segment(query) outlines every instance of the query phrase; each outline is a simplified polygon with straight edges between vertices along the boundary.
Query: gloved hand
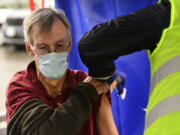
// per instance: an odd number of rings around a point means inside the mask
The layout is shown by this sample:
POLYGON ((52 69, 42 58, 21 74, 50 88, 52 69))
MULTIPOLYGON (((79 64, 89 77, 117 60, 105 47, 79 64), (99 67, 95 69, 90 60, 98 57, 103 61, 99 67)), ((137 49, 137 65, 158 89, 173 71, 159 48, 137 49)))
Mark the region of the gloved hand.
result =
POLYGON ((119 96, 121 96, 122 99, 124 99, 126 95, 126 91, 128 90, 125 89, 126 75, 125 73, 116 71, 111 77, 106 80, 110 86, 110 89, 111 91, 116 88, 117 91, 119 96))

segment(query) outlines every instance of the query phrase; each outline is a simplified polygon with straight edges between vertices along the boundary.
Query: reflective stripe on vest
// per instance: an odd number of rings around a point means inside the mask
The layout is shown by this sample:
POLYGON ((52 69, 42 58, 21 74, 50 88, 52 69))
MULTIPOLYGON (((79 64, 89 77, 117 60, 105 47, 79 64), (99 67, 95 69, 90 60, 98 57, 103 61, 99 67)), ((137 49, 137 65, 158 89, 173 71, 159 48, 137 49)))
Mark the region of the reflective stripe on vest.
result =
POLYGON ((177 96, 173 96, 166 99, 160 102, 160 103, 153 107, 149 114, 146 118, 145 125, 145 129, 146 129, 156 120, 160 117, 165 115, 168 114, 180 111, 180 95, 175 95, 177 96))
POLYGON ((150 95, 151 94, 157 83, 164 79, 165 78, 169 75, 175 72, 180 71, 180 55, 177 56, 173 58, 168 61, 158 69, 156 73, 155 73, 151 83, 150 91, 150 95))

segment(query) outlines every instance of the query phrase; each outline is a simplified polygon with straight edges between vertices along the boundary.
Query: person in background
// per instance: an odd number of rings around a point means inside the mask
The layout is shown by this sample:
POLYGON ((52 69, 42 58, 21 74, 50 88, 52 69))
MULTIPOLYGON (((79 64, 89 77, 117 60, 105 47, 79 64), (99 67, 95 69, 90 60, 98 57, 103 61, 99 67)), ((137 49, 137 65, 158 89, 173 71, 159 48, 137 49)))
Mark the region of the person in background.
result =
POLYGON ((125 55, 136 52, 141 50, 146 49, 149 54, 151 65, 151 82, 150 95, 146 113, 145 130, 144 135, 176 135, 180 134, 180 130, 178 125, 180 125, 180 109, 179 105, 180 99, 180 84, 177 82, 180 82, 180 33, 180 0, 161 0, 161 1, 153 5, 144 8, 132 13, 128 15, 118 17, 101 24, 97 25, 84 35, 80 41, 78 47, 81 59, 88 68, 89 70, 89 75, 95 78, 107 78, 112 76, 116 69, 113 61, 119 57, 125 55))
POLYGON ((7 112, 6 116, 7 122, 7 135, 118 135, 117 130, 114 123, 112 115, 110 102, 106 93, 109 91, 109 86, 107 83, 88 77, 84 72, 77 70, 72 70, 67 68, 68 64, 68 54, 71 48, 71 36, 69 23, 63 11, 47 8, 42 8, 36 10, 26 17, 23 24, 24 26, 24 30, 26 49, 28 54, 33 57, 34 61, 29 64, 26 69, 18 72, 14 75, 9 84, 7 90, 6 108, 7 112), (98 95, 102 95, 99 98, 98 95))

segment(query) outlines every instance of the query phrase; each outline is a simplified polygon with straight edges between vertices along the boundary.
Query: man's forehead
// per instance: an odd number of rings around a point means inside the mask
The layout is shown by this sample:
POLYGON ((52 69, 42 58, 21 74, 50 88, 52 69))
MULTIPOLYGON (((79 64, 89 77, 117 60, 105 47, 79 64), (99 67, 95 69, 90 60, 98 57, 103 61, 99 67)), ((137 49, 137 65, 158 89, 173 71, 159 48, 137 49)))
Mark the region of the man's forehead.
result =
POLYGON ((50 25, 45 24, 41 24, 41 22, 38 23, 33 25, 31 29, 32 34, 35 32, 39 34, 40 34, 43 33, 41 34, 48 33, 54 30, 54 31, 58 31, 61 32, 62 31, 63 32, 68 31, 68 27, 67 29, 66 27, 61 20, 56 20, 51 23, 48 24, 50 25))
POLYGON ((65 31, 64 31, 60 29, 55 30, 57 31, 50 29, 52 30, 47 31, 49 30, 41 32, 36 29, 36 31, 32 32, 32 35, 33 39, 44 40, 49 40, 53 38, 57 40, 63 41, 64 40, 68 40, 66 39, 70 38, 70 34, 67 30, 65 31))

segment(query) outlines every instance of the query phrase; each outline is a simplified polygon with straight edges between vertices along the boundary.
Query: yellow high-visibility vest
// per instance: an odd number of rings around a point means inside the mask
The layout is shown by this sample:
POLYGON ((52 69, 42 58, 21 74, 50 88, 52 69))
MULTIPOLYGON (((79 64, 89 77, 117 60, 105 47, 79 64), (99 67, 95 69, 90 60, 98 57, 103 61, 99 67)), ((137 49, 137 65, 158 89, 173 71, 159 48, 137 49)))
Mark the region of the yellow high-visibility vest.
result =
POLYGON ((151 62, 151 84, 149 101, 148 103, 145 124, 145 130, 144 135, 180 135, 180 0, 170 0, 171 5, 170 26, 164 30, 161 38, 159 43, 158 43, 157 47, 149 57, 151 62))

